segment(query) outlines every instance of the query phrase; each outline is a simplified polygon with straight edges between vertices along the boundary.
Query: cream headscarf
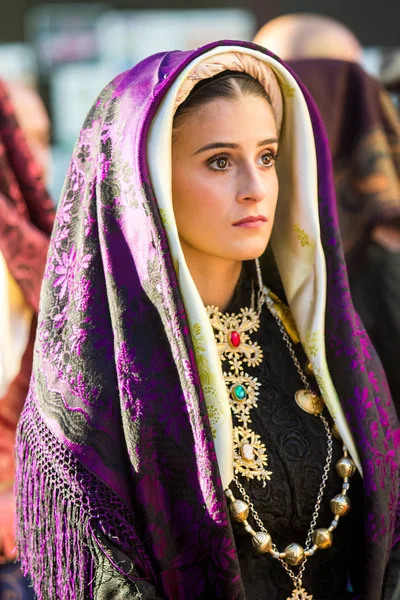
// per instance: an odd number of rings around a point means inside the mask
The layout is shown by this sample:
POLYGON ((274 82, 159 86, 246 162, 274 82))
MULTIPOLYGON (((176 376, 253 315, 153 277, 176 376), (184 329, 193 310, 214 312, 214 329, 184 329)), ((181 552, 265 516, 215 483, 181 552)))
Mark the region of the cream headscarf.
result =
POLYGON ((360 461, 327 366, 325 347, 326 268, 319 227, 316 153, 312 126, 307 106, 300 88, 285 67, 271 57, 254 50, 229 46, 214 49, 196 59, 183 70, 166 95, 153 121, 148 140, 148 156, 151 179, 163 220, 188 317, 202 385, 208 409, 223 486, 228 487, 233 475, 233 447, 231 411, 212 329, 201 299, 187 266, 179 240, 172 202, 171 145, 173 118, 177 107, 187 96, 197 81, 226 69, 245 71, 259 80, 269 93, 278 128, 284 114, 280 142, 280 159, 277 166, 280 183, 280 191, 271 243, 290 308, 296 323, 301 341, 316 376, 325 402, 345 442, 360 471, 360 461))

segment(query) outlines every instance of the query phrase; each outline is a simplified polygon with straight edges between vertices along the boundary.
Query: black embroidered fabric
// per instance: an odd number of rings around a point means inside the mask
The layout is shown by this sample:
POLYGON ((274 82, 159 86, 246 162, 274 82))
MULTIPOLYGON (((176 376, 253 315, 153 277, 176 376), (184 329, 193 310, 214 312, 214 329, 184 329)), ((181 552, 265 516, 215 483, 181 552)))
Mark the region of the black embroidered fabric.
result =
MULTIPOLYGON (((269 459, 268 470, 272 471, 271 480, 263 487, 261 481, 239 478, 280 552, 292 541, 304 546, 320 485, 327 452, 327 437, 321 420, 304 412, 295 402, 294 395, 297 390, 304 388, 274 318, 264 305, 261 315, 261 328, 250 337, 262 347, 264 357, 261 366, 246 370, 250 375, 256 376, 261 384, 257 408, 252 410, 251 428, 260 435, 267 448, 269 459)), ((303 578, 303 587, 317 600, 343 600, 354 595, 347 596, 347 589, 357 588, 357 576, 361 578, 361 569, 358 563, 362 556, 362 484, 358 474, 352 478, 349 495, 352 503, 352 512, 339 520, 339 526, 333 534, 332 548, 318 551, 308 560, 303 578)), ((251 600, 285 600, 292 595, 293 587, 291 580, 279 561, 268 555, 260 555, 253 548, 249 534, 245 532, 242 525, 232 522, 246 595, 251 600)), ((316 527, 328 527, 333 517, 328 501, 341 491, 342 480, 335 471, 334 465, 342 455, 342 444, 334 437, 333 460, 316 527)), ((241 307, 250 306, 251 284, 242 278, 234 298, 226 312, 239 312, 241 307)), ((300 363, 304 369, 307 361, 301 345, 297 343, 295 350, 300 363)), ((231 488, 236 498, 242 497, 233 482, 231 488)), ((310 384, 317 390, 314 378, 309 376, 310 384)), ((331 424, 330 413, 325 409, 325 416, 331 424)), ((250 516, 249 521, 257 531, 258 528, 250 516)))

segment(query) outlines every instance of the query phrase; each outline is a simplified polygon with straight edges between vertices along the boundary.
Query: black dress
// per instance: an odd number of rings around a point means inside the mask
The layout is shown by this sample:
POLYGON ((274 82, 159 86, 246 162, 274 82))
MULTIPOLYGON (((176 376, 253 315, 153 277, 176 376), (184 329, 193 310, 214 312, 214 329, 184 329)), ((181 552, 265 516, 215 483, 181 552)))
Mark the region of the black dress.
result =
MULTIPOLYGON (((268 470, 272 471, 271 479, 264 488, 260 481, 240 479, 280 552, 292 541, 304 546, 320 485, 327 452, 327 435, 320 419, 303 411, 294 400, 294 393, 304 387, 274 318, 265 305, 261 314, 261 328, 250 337, 262 347, 264 357, 261 365, 252 369, 246 368, 248 374, 257 377, 261 385, 257 408, 253 408, 251 428, 260 435, 269 455, 268 470)), ((362 559, 362 487, 360 475, 356 474, 352 479, 349 494, 352 504, 351 513, 341 518, 333 536, 333 544, 330 549, 319 550, 308 559, 303 579, 303 588, 317 600, 343 600, 349 596, 347 590, 358 587, 357 578, 361 571, 357 566, 362 559)), ((285 600, 292 595, 293 584, 279 561, 268 555, 260 555, 253 548, 250 537, 240 524, 232 522, 247 600, 285 600)), ((333 517, 329 503, 330 498, 340 493, 343 481, 336 472, 335 463, 343 455, 341 442, 334 438, 333 459, 316 527, 329 527, 333 517)), ((250 306, 251 284, 241 281, 227 312, 239 313, 241 307, 250 306)), ((298 343, 294 349, 302 367, 306 365, 306 356, 298 343)), ((241 497, 233 482, 231 488, 236 498, 241 497)), ((328 421, 332 422, 326 408, 324 414, 328 421)), ((257 526, 249 516, 249 521, 257 531, 257 526)), ((313 377, 308 376, 310 383, 315 388, 313 377)))

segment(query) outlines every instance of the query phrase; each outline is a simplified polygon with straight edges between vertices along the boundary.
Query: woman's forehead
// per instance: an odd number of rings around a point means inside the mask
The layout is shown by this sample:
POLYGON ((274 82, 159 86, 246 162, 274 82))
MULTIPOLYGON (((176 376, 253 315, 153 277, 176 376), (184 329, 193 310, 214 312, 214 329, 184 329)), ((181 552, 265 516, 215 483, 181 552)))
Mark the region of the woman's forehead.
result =
POLYGON ((201 139, 211 138, 215 139, 220 138, 224 141, 237 142, 244 139, 249 140, 253 138, 257 141, 268 138, 277 138, 277 129, 273 111, 269 103, 263 97, 243 95, 236 98, 216 98, 182 115, 177 128, 177 134, 174 138, 182 140, 188 145, 201 139), (199 139, 194 140, 193 136, 199 139))

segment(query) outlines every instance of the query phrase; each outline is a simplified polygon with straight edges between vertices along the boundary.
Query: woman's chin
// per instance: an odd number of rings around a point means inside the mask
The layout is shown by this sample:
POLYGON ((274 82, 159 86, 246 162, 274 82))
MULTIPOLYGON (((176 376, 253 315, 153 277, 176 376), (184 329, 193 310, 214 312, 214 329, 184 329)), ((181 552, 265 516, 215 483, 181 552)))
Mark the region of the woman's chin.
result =
POLYGON ((232 253, 232 258, 236 261, 249 261, 254 260, 261 257, 265 251, 268 245, 269 244, 264 242, 261 244, 256 244, 249 246, 243 244, 243 246, 235 249, 232 253))

